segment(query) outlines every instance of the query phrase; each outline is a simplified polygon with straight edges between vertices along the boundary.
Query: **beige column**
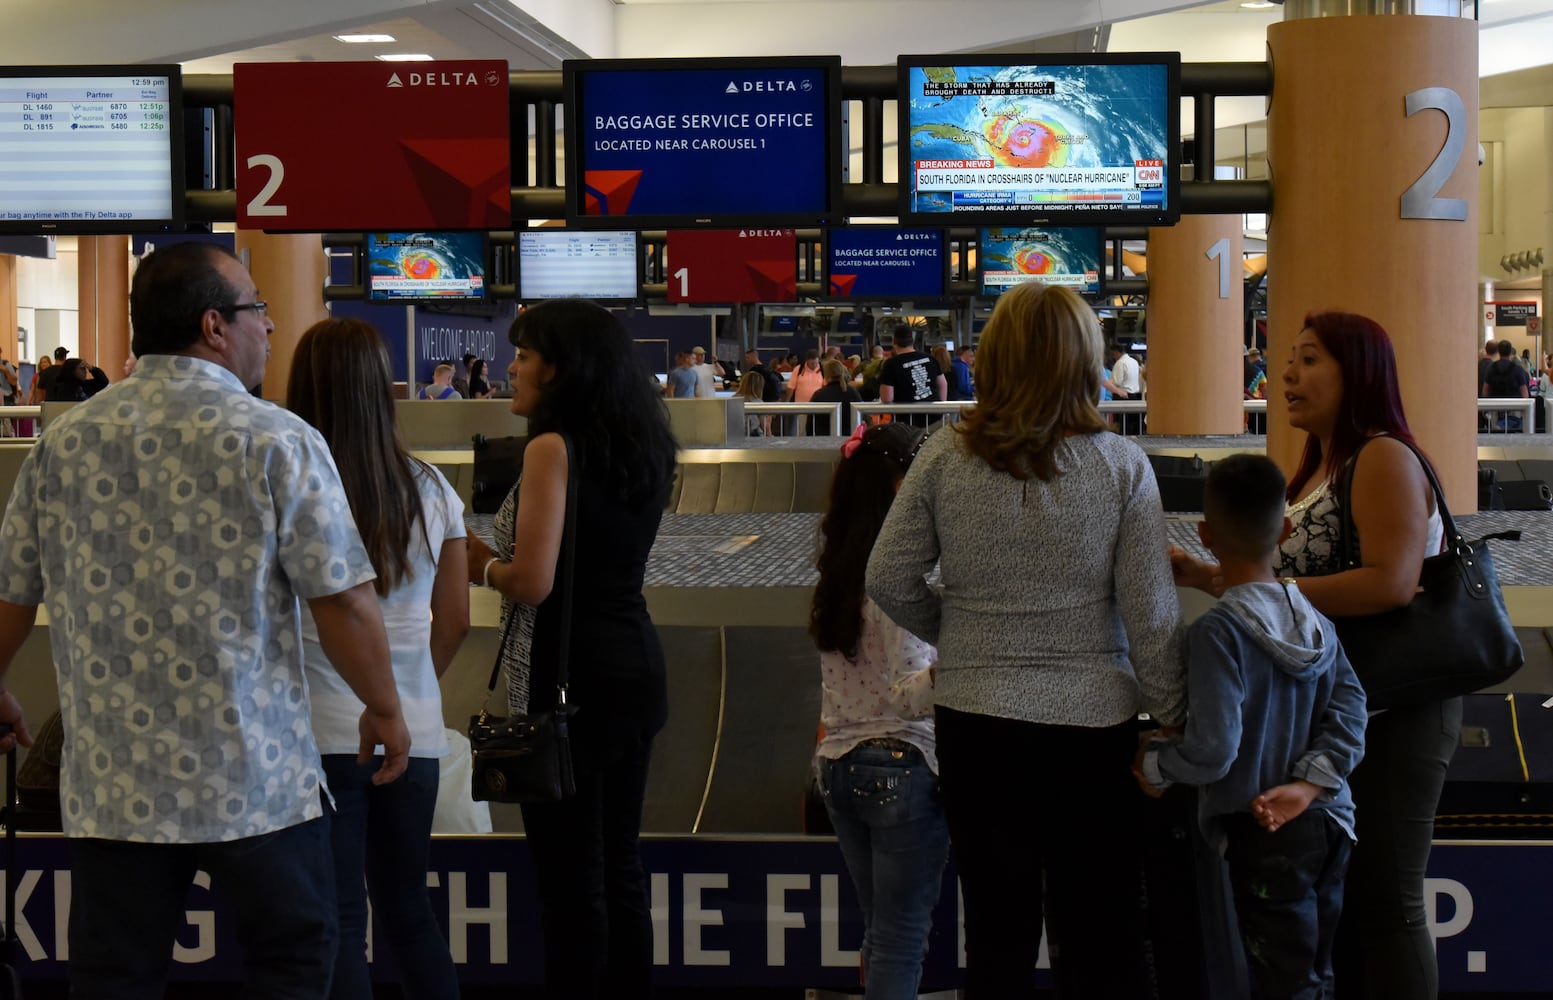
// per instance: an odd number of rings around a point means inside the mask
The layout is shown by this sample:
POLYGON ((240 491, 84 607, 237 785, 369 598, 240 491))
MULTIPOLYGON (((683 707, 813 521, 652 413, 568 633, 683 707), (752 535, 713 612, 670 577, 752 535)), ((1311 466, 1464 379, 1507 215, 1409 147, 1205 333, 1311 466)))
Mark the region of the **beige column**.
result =
POLYGON ((111 381, 117 381, 122 375, 124 362, 130 351, 129 294, 129 264, 130 242, 127 236, 83 236, 78 239, 77 273, 78 277, 79 355, 103 370, 111 381))
POLYGON ((245 261, 258 289, 259 297, 269 303, 269 315, 276 326, 270 340, 271 350, 263 386, 263 397, 270 400, 282 401, 295 347, 301 336, 312 324, 327 317, 321 291, 329 266, 318 234, 275 234, 238 229, 235 242, 237 252, 245 261))
MULTIPOLYGON (((1396 351, 1404 407, 1414 434, 1434 461, 1454 512, 1475 510, 1476 414, 1471 378, 1481 334, 1477 300, 1477 245, 1478 43, 1476 22, 1453 17, 1369 15, 1286 21, 1270 26, 1267 38, 1275 76, 1269 121, 1269 159, 1275 188, 1268 251, 1275 272, 1269 287, 1270 374, 1275 382, 1306 312, 1333 309, 1365 313, 1389 331, 1396 351)), ((1287 427, 1284 401, 1277 391, 1270 393, 1268 451, 1288 471, 1295 466, 1306 435, 1287 427)))
POLYGON ((5 357, 15 363, 21 360, 18 356, 18 345, 16 336, 18 323, 18 300, 16 256, 0 253, 0 347, 5 357))
POLYGON ((1241 216, 1186 215, 1174 227, 1150 229, 1148 244, 1148 430, 1151 435, 1237 435, 1244 430, 1243 387, 1243 245, 1241 216))

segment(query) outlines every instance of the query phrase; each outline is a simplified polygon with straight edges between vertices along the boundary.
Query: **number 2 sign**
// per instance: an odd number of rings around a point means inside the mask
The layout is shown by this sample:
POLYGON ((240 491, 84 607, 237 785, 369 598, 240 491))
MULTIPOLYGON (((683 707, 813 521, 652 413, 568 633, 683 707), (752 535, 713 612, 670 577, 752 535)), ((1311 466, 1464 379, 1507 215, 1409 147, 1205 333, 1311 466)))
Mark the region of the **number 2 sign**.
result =
POLYGON ((383 62, 240 64, 234 66, 234 129, 236 133, 237 224, 243 228, 304 232, 381 229, 485 229, 511 226, 508 72, 504 60, 468 60, 408 64, 383 62))

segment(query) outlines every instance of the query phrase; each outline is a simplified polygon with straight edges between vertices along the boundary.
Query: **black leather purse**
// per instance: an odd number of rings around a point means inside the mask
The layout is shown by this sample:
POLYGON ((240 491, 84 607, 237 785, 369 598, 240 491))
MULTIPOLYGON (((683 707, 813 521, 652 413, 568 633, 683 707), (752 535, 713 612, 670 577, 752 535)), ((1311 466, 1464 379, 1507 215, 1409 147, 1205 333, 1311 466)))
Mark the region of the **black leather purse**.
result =
MULTIPOLYGON (((485 709, 470 719, 468 735, 472 752, 472 793, 474 800, 513 803, 532 803, 564 800, 576 793, 570 739, 570 722, 577 708, 566 702, 575 556, 578 478, 574 447, 570 436, 563 435, 567 449, 568 469, 567 496, 560 571, 557 584, 561 589, 560 633, 557 656, 556 702, 551 710, 504 718, 492 715, 485 709)), ((502 657, 518 612, 515 606, 508 615, 487 689, 493 693, 501 671, 502 657)))
MULTIPOLYGON (((1460 535, 1435 474, 1416 447, 1408 445, 1418 457, 1432 487, 1443 525, 1447 551, 1424 559, 1417 593, 1409 605, 1376 615, 1333 618, 1341 643, 1365 690, 1368 706, 1372 709, 1401 708, 1467 694, 1507 680, 1523 665, 1525 656, 1506 611, 1488 539, 1519 540, 1520 531, 1503 531, 1469 542, 1460 535)), ((1357 451, 1345 468, 1340 487, 1341 549, 1344 568, 1360 566, 1351 514, 1351 490, 1357 451)))

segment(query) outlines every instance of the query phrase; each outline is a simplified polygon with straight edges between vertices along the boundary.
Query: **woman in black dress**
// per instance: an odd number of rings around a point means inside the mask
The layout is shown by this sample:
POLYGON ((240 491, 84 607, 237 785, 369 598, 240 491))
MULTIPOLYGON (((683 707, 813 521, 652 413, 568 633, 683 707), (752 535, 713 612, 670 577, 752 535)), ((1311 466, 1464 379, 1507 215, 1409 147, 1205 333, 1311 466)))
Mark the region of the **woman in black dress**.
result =
POLYGON ((642 593, 645 568, 672 481, 677 454, 664 407, 627 333, 611 312, 585 300, 554 300, 525 309, 508 332, 518 352, 509 370, 513 413, 529 418, 522 476, 494 519, 494 551, 471 534, 469 541, 470 580, 501 591, 504 617, 518 615, 502 652, 509 712, 549 710, 556 701, 555 665, 562 594, 556 589, 569 476, 578 476, 575 570, 567 700, 578 709, 570 724, 577 793, 567 800, 521 807, 541 900, 547 992, 555 998, 647 997, 653 960, 651 916, 638 839, 652 739, 667 719, 664 656, 642 593), (574 442, 576 466, 569 463, 563 434, 574 442))

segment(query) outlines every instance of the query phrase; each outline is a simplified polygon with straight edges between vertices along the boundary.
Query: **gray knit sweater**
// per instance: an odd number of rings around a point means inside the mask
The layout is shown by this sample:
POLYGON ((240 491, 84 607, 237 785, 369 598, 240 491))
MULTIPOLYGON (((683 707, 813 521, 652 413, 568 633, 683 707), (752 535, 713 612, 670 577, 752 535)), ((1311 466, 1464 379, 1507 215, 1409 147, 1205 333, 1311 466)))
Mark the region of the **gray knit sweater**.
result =
POLYGON ((939 649, 935 702, 957 710, 1048 724, 1098 727, 1119 724, 1142 710, 1171 725, 1184 716, 1184 665, 1180 608, 1167 557, 1163 515, 1157 484, 1142 449, 1110 432, 1069 438, 1057 447, 1058 475, 1049 482, 1015 480, 964 449, 962 436, 945 427, 925 444, 904 481, 872 552, 867 569, 866 592, 894 621, 939 649), (941 567, 941 587, 930 587, 926 579, 936 565, 941 567))

